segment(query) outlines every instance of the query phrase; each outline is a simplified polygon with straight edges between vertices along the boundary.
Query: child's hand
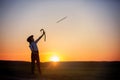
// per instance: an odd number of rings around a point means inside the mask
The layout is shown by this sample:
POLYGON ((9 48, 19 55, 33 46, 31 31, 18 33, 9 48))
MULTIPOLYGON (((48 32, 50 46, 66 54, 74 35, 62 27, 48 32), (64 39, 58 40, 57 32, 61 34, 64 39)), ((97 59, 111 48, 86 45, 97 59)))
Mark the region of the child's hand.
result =
POLYGON ((43 35, 45 35, 45 33, 44 29, 39 30, 43 32, 43 35))
POLYGON ((43 29, 43 35, 45 35, 45 31, 43 29))

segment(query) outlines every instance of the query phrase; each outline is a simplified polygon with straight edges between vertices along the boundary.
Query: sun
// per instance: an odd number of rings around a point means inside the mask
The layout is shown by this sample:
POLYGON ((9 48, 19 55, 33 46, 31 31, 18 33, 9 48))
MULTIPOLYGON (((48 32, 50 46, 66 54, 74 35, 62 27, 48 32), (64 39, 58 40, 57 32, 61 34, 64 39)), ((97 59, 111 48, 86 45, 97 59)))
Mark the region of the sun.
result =
POLYGON ((50 61, 55 62, 59 62, 60 60, 58 56, 52 56, 50 59, 50 61))

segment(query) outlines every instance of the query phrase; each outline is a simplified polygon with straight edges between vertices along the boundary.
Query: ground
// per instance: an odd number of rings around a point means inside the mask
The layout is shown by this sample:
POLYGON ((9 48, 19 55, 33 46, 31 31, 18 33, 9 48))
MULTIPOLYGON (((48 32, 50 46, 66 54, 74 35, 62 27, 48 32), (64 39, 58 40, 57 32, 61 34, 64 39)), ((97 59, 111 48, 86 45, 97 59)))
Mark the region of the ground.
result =
POLYGON ((120 80, 120 62, 61 62, 53 63, 51 62, 41 63, 42 72, 43 76, 42 79, 41 78, 37 70, 37 67, 35 70, 35 75, 31 74, 31 71, 30 62, 14 61, 0 61, 0 80, 115 80, 120 80))

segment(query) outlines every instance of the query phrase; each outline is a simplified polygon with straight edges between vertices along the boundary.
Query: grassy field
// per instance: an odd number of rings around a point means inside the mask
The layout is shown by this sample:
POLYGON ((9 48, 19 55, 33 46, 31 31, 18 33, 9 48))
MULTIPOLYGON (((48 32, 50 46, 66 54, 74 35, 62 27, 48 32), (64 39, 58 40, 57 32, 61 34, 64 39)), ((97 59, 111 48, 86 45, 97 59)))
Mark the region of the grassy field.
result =
POLYGON ((65 62, 53 63, 51 62, 41 63, 43 78, 44 79, 41 79, 38 73, 37 69, 36 67, 35 74, 36 75, 32 75, 31 72, 31 67, 30 62, 14 61, 0 61, 0 80, 120 80, 120 62, 65 62))

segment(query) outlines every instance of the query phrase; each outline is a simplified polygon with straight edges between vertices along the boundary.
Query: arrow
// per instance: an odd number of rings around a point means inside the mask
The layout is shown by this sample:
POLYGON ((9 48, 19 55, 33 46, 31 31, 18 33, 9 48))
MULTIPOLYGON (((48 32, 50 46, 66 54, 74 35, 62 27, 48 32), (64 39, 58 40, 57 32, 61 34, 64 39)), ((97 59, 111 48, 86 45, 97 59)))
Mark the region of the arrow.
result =
POLYGON ((58 23, 62 21, 68 17, 66 16, 62 18, 55 23, 58 23))

